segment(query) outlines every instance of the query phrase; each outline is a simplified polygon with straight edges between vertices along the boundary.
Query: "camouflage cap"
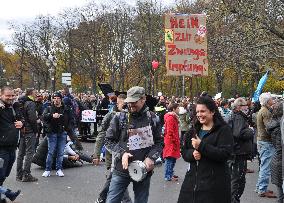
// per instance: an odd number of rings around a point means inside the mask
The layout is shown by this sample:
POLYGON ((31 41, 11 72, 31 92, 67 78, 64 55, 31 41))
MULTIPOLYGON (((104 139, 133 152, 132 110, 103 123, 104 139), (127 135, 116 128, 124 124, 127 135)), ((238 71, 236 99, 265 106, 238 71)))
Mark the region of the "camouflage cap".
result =
POLYGON ((135 86, 131 88, 127 91, 127 97, 125 101, 125 102, 129 103, 130 102, 136 102, 140 99, 145 96, 145 89, 143 87, 135 86))

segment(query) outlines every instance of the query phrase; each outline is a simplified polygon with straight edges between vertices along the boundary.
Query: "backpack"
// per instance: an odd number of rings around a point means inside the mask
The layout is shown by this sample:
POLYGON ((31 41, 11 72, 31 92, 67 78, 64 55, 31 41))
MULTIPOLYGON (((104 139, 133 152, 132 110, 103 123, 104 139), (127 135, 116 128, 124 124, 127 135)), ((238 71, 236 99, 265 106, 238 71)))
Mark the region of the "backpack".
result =
POLYGON ((70 95, 65 95, 67 96, 64 96, 62 100, 65 106, 67 106, 71 109, 73 118, 76 120, 78 120, 80 117, 80 108, 78 103, 74 97, 70 95))
POLYGON ((18 101, 18 108, 20 112, 24 119, 25 120, 27 120, 27 107, 33 102, 29 100, 27 100, 24 96, 23 98, 19 98, 18 101))
MULTIPOLYGON (((116 112, 116 116, 120 117, 119 118, 119 128, 120 130, 126 128, 128 124, 128 119, 129 115, 128 114, 130 113, 123 111, 125 112, 116 112)), ((159 123, 159 118, 154 112, 148 111, 147 112, 147 117, 149 121, 150 121, 154 128, 158 127, 157 126, 158 121, 159 123)))

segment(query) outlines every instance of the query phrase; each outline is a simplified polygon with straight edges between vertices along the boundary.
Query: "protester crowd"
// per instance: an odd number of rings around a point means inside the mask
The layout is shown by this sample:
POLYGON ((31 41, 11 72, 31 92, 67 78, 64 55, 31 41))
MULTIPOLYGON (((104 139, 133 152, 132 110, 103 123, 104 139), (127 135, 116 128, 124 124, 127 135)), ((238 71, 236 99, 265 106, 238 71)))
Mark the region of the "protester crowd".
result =
POLYGON ((284 131, 283 100, 275 98, 269 93, 262 93, 257 101, 238 96, 228 100, 221 98, 214 98, 205 92, 195 98, 165 97, 161 93, 150 102, 146 95, 144 88, 135 86, 129 89, 126 94, 118 94, 98 95, 70 93, 68 88, 51 94, 33 89, 22 90, 5 87, 1 88, 0 111, 0 193, 1 203, 7 202, 6 198, 14 201, 21 191, 15 192, 2 185, 10 173, 16 159, 16 181, 29 182, 37 182, 39 177, 33 177, 31 168, 32 162, 44 168, 42 178, 47 178, 53 174, 52 169, 58 177, 64 177, 63 168, 82 166, 84 162, 98 165, 104 160, 108 176, 106 182, 98 196, 95 202, 99 203, 105 202, 109 203, 132 202, 127 189, 129 184, 133 182, 134 198, 134 203, 147 203, 151 179, 154 168, 158 165, 164 164, 164 181, 179 181, 179 175, 174 172, 176 160, 181 157, 189 164, 182 184, 177 202, 182 203, 188 202, 203 203, 238 203, 245 189, 247 173, 254 172, 247 167, 247 161, 258 160, 259 164, 259 174, 255 190, 261 198, 277 198, 277 203, 283 203, 283 170, 282 149, 284 141, 284 131), (87 110, 94 110, 98 112, 103 109, 108 113, 94 123, 82 122, 82 111, 87 110), (80 141, 78 135, 97 137, 92 155, 86 154, 80 141), (277 191, 269 191, 269 178, 276 185, 277 191))

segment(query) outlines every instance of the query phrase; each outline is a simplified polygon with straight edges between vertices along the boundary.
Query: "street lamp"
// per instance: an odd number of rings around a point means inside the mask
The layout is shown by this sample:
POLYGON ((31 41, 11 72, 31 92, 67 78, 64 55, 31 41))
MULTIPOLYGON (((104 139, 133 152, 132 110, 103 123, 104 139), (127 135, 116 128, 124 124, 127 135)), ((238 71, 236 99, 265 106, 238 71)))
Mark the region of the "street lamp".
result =
POLYGON ((55 92, 55 69, 57 64, 56 61, 55 57, 53 57, 50 55, 47 60, 46 63, 46 64, 49 68, 48 70, 50 74, 51 82, 51 92, 55 92))
POLYGON ((6 70, 2 61, 0 61, 0 78, 1 82, 0 83, 2 87, 3 83, 5 86, 6 84, 4 84, 4 80, 5 81, 6 81, 5 76, 6 70))

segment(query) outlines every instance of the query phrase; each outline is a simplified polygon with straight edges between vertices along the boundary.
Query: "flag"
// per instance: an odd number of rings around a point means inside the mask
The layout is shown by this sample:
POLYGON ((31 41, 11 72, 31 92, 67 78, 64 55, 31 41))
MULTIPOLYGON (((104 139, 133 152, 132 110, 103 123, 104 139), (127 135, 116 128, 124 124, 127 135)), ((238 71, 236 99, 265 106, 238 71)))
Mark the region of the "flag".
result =
POLYGON ((254 95, 252 101, 255 102, 259 101, 259 97, 266 82, 268 78, 269 71, 267 71, 262 77, 259 81, 256 91, 255 90, 254 95))

